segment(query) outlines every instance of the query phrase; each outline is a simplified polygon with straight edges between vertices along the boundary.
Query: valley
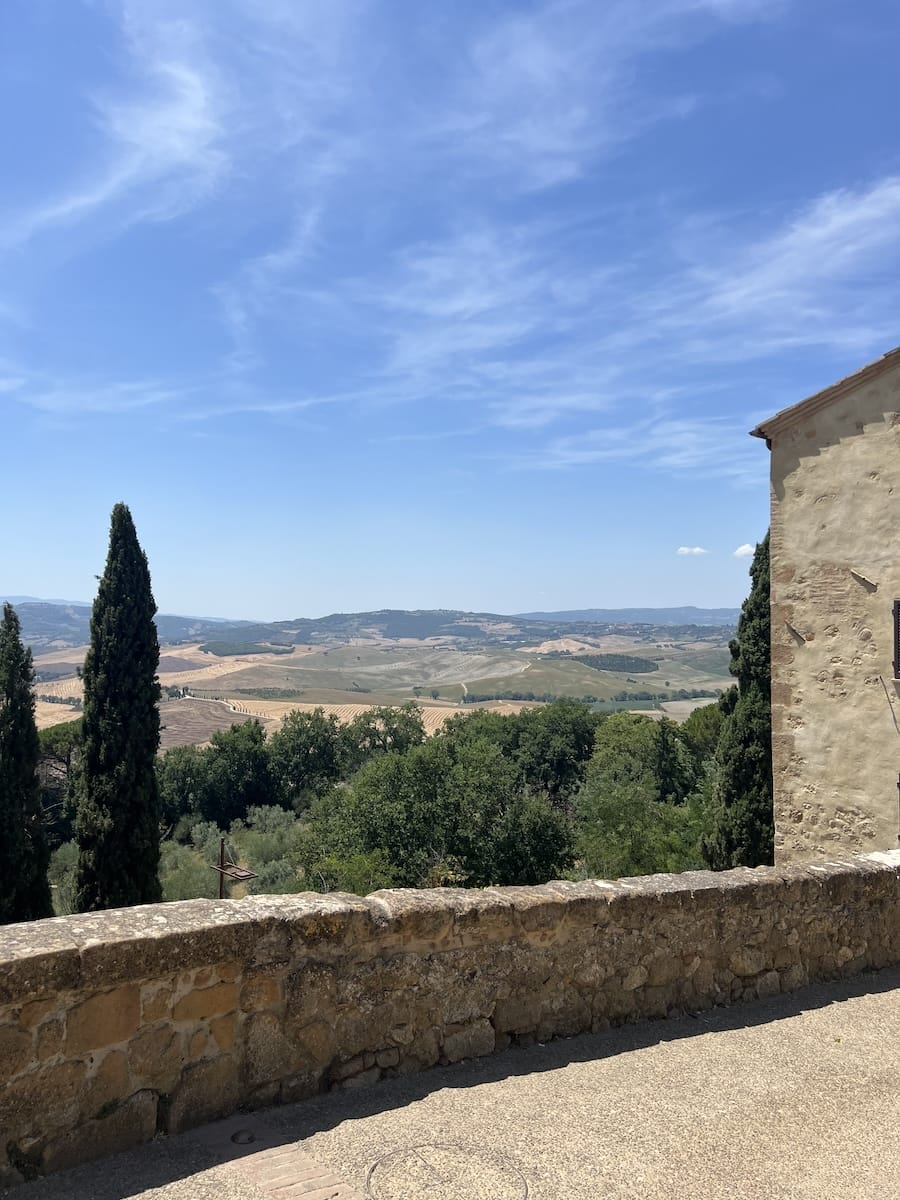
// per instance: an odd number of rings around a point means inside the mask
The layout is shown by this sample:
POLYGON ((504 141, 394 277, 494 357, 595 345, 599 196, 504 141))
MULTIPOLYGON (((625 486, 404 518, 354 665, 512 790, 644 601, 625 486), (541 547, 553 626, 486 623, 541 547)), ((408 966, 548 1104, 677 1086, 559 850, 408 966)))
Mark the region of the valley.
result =
MULTIPOLYGON (((270 732, 278 728, 288 712, 322 707, 346 724, 367 707, 413 702, 420 708, 427 732, 438 730, 450 715, 477 706, 509 713, 562 696, 586 699, 602 712, 628 708, 666 713, 678 721, 730 685, 728 640, 731 626, 642 624, 619 621, 570 621, 555 615, 536 619, 459 612, 411 613, 390 611, 260 625, 214 623, 191 622, 179 630, 175 618, 160 619, 163 749, 180 744, 201 744, 242 717, 257 717, 270 732), (164 641, 164 630, 205 635, 206 640, 164 641)), ((39 633, 32 640, 36 671, 37 723, 42 728, 79 717, 81 682, 78 674, 87 646, 72 643, 80 625, 69 611, 55 628, 47 605, 41 605, 39 633)), ((28 635, 28 605, 22 605, 23 624, 28 635)))

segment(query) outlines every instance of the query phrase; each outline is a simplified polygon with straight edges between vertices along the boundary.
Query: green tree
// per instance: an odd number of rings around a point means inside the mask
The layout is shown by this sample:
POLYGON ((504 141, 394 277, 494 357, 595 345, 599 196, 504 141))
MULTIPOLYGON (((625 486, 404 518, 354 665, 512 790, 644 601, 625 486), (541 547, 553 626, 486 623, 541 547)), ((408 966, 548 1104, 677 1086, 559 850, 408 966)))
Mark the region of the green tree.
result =
POLYGON ((156 611, 146 556, 140 547, 129 509, 120 502, 112 511, 108 557, 92 611, 90 645, 84 667, 83 743, 75 825, 79 851, 76 904, 79 912, 160 901, 161 895, 159 876, 160 810, 154 762, 159 743, 159 648, 154 616, 156 611))
POLYGON ((696 762, 680 729, 674 722, 665 717, 656 723, 657 746, 656 751, 656 774, 659 800, 672 804, 681 804, 694 788, 697 780, 697 769, 696 762))
POLYGON ((226 827, 234 820, 245 817, 251 807, 273 804, 276 798, 270 767, 265 730, 257 719, 252 719, 239 724, 232 725, 229 730, 214 732, 208 751, 204 752, 206 779, 203 797, 203 817, 226 827))
POLYGON ((351 775, 371 759, 393 751, 401 753, 425 742, 425 732, 420 710, 412 701, 399 706, 374 706, 357 715, 341 732, 342 750, 346 774, 351 775))
POLYGON ((730 642, 731 658, 730 671, 738 680, 736 695, 727 693, 723 700, 724 721, 716 752, 713 809, 714 830, 703 842, 704 858, 714 870, 774 863, 773 785, 771 747, 771 683, 769 533, 757 547, 750 570, 751 590, 742 607, 736 638, 730 642))
POLYGON ((583 781, 585 766, 592 753, 596 729, 605 718, 578 700, 562 699, 541 707, 507 715, 481 710, 454 716, 444 726, 440 738, 456 749, 478 740, 485 740, 498 747, 515 766, 520 784, 530 791, 547 795, 555 806, 565 808, 583 781))
POLYGON ((32 686, 34 675, 31 651, 22 645, 18 616, 11 605, 5 603, 0 628, 0 923, 27 921, 52 915, 47 873, 49 855, 44 834, 38 766, 40 746, 35 724, 32 686))
POLYGON ((51 851, 73 839, 75 788, 81 757, 82 733, 82 719, 61 723, 39 731, 40 750, 39 771, 44 822, 48 845, 51 851))
POLYGON ((166 829, 174 829, 176 837, 182 837, 210 806, 210 773, 209 766, 210 752, 193 745, 184 745, 171 748, 156 759, 156 767, 160 804, 161 820, 166 829))
POLYGON ((505 758, 499 747, 486 741, 476 741, 461 747, 449 774, 442 783, 446 804, 454 819, 448 842, 450 860, 460 864, 464 881, 470 886, 538 884, 558 875, 572 864, 572 838, 569 819, 563 813, 553 808, 547 795, 530 792, 521 785, 515 765, 505 758))
POLYGON ((638 714, 620 713, 610 716, 597 730, 594 753, 588 765, 585 784, 577 803, 580 830, 578 851, 585 874, 616 877, 687 869, 701 864, 698 845, 701 830, 699 810, 687 799, 696 779, 692 756, 671 722, 657 722, 638 714))
POLYGON ((280 729, 273 734, 269 742, 269 758, 275 786, 278 792, 280 802, 299 812, 306 808, 313 798, 321 794, 340 779, 341 771, 341 729, 334 713, 326 715, 323 708, 318 707, 311 712, 293 711, 287 715, 280 729))
POLYGON ((592 753, 596 731, 603 718, 579 700, 561 699, 542 707, 523 711, 515 719, 519 727, 515 757, 524 782, 531 790, 544 792, 555 806, 565 806, 583 781, 586 764, 592 753))
POLYGON ((571 863, 571 835, 568 817, 552 808, 546 797, 523 792, 516 767, 496 745, 484 739, 463 740, 458 744, 436 737, 403 753, 393 751, 374 758, 359 771, 349 786, 314 804, 306 834, 303 864, 309 879, 347 878, 340 873, 349 862, 389 867, 393 878, 399 886, 430 886, 448 883, 473 885, 537 883, 559 874, 571 863))
POLYGON ((721 704, 713 703, 694 709, 681 727, 682 734, 693 753, 698 766, 714 755, 720 736, 725 714, 721 704))

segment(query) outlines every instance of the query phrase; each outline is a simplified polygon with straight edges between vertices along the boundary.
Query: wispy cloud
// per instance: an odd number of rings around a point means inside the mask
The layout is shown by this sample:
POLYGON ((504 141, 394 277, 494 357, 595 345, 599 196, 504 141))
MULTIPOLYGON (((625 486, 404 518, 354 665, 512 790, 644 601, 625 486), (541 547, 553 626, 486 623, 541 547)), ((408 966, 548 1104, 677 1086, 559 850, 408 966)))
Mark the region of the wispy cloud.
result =
POLYGON ((644 471, 660 472, 677 476, 689 474, 731 479, 736 484, 751 483, 759 477, 758 448, 749 445, 751 439, 733 423, 712 418, 692 419, 665 416, 647 418, 628 424, 610 423, 606 426, 552 439, 541 447, 522 456, 510 455, 510 465, 515 467, 554 469, 620 464, 644 471))
POLYGON ((750 557, 755 553, 755 548, 752 544, 744 543, 736 548, 733 553, 733 556, 739 558, 745 558, 750 557))
POLYGON ((146 221, 174 220, 208 206, 216 267, 199 282, 196 304, 220 338, 199 368, 126 370, 55 372, 51 382, 24 371, 16 397, 44 412, 170 410, 197 421, 225 412, 277 417, 329 405, 376 413, 392 406, 415 405, 428 416, 428 439, 462 427, 489 431, 495 441, 484 453, 520 469, 578 469, 612 463, 679 476, 695 473, 743 482, 760 478, 759 447, 749 442, 735 366, 811 348, 866 355, 896 340, 890 326, 900 302, 900 177, 891 175, 799 200, 770 213, 698 210, 690 194, 614 197, 604 182, 619 153, 662 121, 695 119, 714 98, 654 67, 737 24, 776 19, 788 0, 612 0, 603 6, 579 0, 445 12, 438 51, 434 26, 424 18, 401 21, 363 0, 343 4, 198 0, 187 14, 178 0, 110 2, 124 53, 120 79, 92 95, 96 141, 84 173, 7 220, 0 244, 22 248, 51 230, 87 229, 104 238, 146 221), (540 202, 553 187, 563 199, 550 218, 540 202), (572 201, 591 179, 591 205, 572 201))
POLYGON ((640 309, 661 340, 680 334, 683 355, 709 362, 734 362, 753 359, 802 346, 823 346, 864 353, 894 335, 886 315, 900 291, 900 176, 889 175, 866 185, 827 192, 776 222, 774 230, 760 237, 742 235, 739 223, 728 226, 723 217, 700 226, 700 239, 691 249, 689 236, 680 240, 687 261, 682 269, 664 278, 641 300, 640 309))
POLYGON ((87 163, 83 176, 27 211, 10 215, 0 239, 0 247, 18 248, 42 232, 58 227, 78 225, 103 212, 115 227, 143 220, 172 219, 208 197, 228 171, 229 161, 222 142, 226 107, 213 66, 203 56, 197 31, 186 18, 152 22, 138 5, 122 4, 121 37, 130 67, 131 87, 98 91, 92 96, 96 136, 95 161, 87 163))
POLYGON ((570 0, 557 0, 495 20, 469 48, 461 75, 455 112, 443 122, 458 154, 474 170, 494 174, 499 171, 518 180, 525 188, 544 188, 573 181, 583 175, 589 163, 609 153, 658 122, 682 118, 693 111, 701 99, 691 91, 647 92, 638 85, 640 60, 660 51, 704 40, 722 22, 745 22, 773 16, 781 5, 753 0, 645 0, 639 6, 628 0, 610 0, 602 6, 570 0))
POLYGON ((680 556, 701 556, 706 555, 710 552, 706 548, 699 546, 690 546, 682 545, 677 548, 676 554, 680 556))
POLYGON ((72 416, 90 414, 124 415, 152 407, 161 407, 189 402, 192 396, 185 388, 150 380, 109 382, 104 380, 78 382, 55 380, 40 376, 19 380, 12 398, 17 402, 45 414, 57 416, 72 416))

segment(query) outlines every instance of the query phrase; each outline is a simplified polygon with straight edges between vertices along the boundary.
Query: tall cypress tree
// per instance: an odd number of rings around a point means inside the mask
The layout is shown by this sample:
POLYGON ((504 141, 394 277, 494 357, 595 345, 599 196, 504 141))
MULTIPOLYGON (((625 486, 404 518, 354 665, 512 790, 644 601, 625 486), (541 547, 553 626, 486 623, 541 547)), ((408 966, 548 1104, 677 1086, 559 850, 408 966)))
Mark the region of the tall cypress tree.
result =
POLYGON ((154 617, 156 611, 146 556, 140 547, 128 507, 120 503, 113 508, 108 556, 92 611, 90 646, 84 666, 83 746, 75 825, 79 852, 76 885, 76 905, 78 912, 160 901, 162 895, 158 878, 160 809, 154 762, 159 743, 158 680, 159 647, 154 617))
POLYGON ((715 829, 703 843, 703 855, 714 870, 774 863, 773 777, 772 773, 769 533, 757 546, 750 572, 752 587, 742 607, 736 638, 730 642, 730 672, 738 678, 737 697, 727 694, 723 698, 726 715, 716 750, 714 796, 715 829))
POLYGON ((49 854, 44 834, 38 767, 40 748, 35 722, 32 686, 34 675, 31 651, 22 645, 18 617, 11 605, 5 603, 0 628, 0 923, 32 920, 52 915, 47 872, 49 854))

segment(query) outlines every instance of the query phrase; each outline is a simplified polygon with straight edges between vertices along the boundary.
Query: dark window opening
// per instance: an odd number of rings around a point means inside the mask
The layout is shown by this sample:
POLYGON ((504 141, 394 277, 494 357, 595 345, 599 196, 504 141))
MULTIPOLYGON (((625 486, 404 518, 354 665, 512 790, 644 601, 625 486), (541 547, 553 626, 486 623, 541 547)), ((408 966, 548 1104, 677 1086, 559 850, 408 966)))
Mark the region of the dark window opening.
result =
POLYGON ((895 680, 900 678, 900 600, 894 600, 893 607, 893 676, 895 680))

